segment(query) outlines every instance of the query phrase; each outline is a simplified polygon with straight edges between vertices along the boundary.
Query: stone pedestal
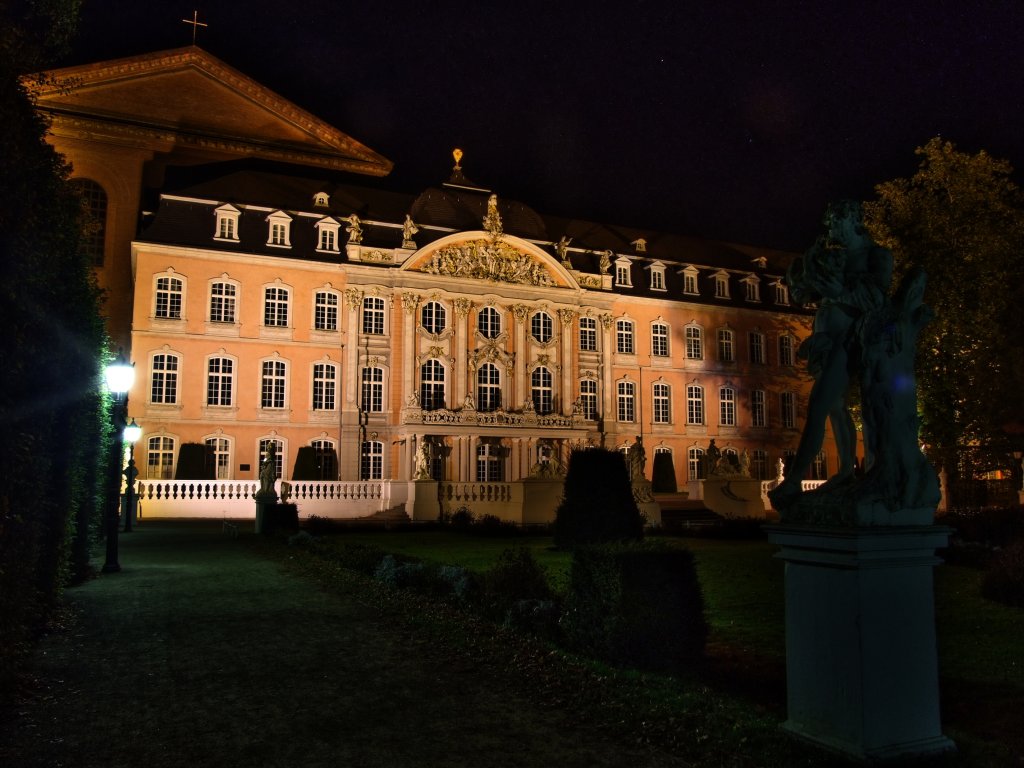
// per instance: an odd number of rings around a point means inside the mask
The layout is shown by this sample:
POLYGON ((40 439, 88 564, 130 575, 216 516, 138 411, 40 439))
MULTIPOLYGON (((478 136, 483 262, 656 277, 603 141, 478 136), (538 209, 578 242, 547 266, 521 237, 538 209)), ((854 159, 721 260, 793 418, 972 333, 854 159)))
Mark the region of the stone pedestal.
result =
POLYGON ((761 495, 761 481, 740 475, 730 476, 712 475, 703 481, 703 498, 706 507, 722 517, 733 519, 749 518, 766 519, 766 510, 761 495))
POLYGON ((785 583, 788 718, 783 727, 801 738, 863 761, 927 754, 955 749, 955 745, 941 733, 932 568, 940 562, 934 551, 947 543, 950 528, 931 526, 840 528, 789 524, 765 527, 771 541, 781 546, 778 556, 786 562, 785 583))
POLYGON ((408 481, 408 496, 404 506, 409 519, 418 522, 437 522, 440 517, 440 506, 438 498, 438 481, 430 479, 408 481))
POLYGON ((641 514, 645 519, 647 525, 659 526, 662 524, 661 507, 654 497, 652 482, 644 478, 632 480, 632 490, 634 499, 641 514))
POLYGON ((264 532, 265 523, 268 517, 269 508, 277 504, 279 499, 277 492, 266 492, 260 491, 255 494, 256 506, 255 533, 259 534, 264 532))

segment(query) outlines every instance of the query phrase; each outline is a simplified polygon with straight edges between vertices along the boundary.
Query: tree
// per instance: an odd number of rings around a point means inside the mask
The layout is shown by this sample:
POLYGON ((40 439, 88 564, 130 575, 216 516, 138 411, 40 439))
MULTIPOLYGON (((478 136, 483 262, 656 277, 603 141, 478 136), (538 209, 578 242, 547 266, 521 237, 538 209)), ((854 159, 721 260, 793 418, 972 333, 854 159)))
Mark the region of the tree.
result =
POLYGON ((962 482, 987 469, 1005 467, 1010 447, 1007 426, 1020 419, 1020 394, 1024 389, 1024 350, 1019 332, 1024 260, 1024 196, 1011 178, 1012 166, 981 151, 974 155, 958 151, 952 143, 936 137, 915 151, 923 160, 912 178, 898 178, 876 186, 877 200, 865 204, 866 223, 876 241, 894 251, 897 281, 916 265, 927 271, 926 301, 935 311, 935 319, 921 332, 917 362, 922 438, 930 457, 947 472, 948 494, 956 505, 962 482))

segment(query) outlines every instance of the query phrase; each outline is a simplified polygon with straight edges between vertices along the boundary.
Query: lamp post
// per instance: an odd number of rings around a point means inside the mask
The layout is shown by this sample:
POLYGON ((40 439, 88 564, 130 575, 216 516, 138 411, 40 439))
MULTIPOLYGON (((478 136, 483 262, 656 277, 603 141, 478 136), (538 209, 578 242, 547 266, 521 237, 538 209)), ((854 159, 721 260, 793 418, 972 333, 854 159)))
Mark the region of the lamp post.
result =
POLYGON ((126 490, 125 494, 126 506, 124 532, 132 532, 132 525, 134 521, 136 501, 135 496, 135 480, 138 474, 134 458, 134 446, 141 436, 142 430, 133 417, 130 423, 124 427, 123 434, 124 441, 129 444, 129 460, 127 466, 122 473, 126 480, 126 490))
MULTIPOLYGON (((105 368, 105 379, 107 388, 113 397, 112 418, 114 425, 114 436, 123 437, 127 415, 127 394, 134 382, 134 367, 124 359, 123 355, 120 351, 117 358, 105 368)), ((105 524, 106 548, 106 557, 102 572, 107 573, 117 572, 121 570, 118 560, 119 505, 108 500, 105 524)), ((120 479, 121 472, 122 444, 120 440, 114 439, 111 446, 112 468, 120 479)))

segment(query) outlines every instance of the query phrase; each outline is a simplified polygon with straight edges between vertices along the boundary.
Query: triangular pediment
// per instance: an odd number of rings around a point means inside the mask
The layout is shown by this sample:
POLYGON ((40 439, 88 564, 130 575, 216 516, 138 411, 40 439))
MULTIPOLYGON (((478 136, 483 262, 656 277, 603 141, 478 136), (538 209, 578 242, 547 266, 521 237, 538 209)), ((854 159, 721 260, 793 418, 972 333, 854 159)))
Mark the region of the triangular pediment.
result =
POLYGON ((51 115, 53 131, 105 134, 108 138, 179 147, 226 157, 256 157, 376 175, 387 175, 392 165, 387 159, 195 46, 46 72, 43 86, 31 86, 40 110, 51 115))
POLYGON ((403 265, 402 270, 466 279, 484 280, 493 282, 548 287, 578 288, 578 284, 567 270, 549 255, 536 246, 522 239, 506 235, 496 237, 491 233, 481 231, 460 233, 437 240, 419 251, 403 265))

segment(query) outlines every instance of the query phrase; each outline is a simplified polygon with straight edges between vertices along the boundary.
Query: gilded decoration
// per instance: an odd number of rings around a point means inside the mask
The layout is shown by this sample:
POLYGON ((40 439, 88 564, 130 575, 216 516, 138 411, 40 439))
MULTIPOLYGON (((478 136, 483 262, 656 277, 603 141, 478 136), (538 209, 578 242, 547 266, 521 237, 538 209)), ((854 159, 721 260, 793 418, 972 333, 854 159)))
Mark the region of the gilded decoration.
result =
POLYGON ((529 307, 521 304, 517 304, 509 307, 509 308, 518 323, 525 323, 529 312, 529 307))
POLYGON ((454 299, 453 303, 456 314, 461 317, 464 317, 468 315, 472 305, 470 299, 463 297, 459 297, 454 299))
POLYGON ((502 233, 502 221, 497 209, 498 199, 496 194, 491 194, 488 200, 487 207, 487 212, 483 220, 484 229, 491 234, 492 238, 498 238, 502 233))
POLYGON ((513 246, 498 239, 478 240, 442 248, 434 253, 430 261, 422 270, 427 273, 466 278, 483 279, 499 282, 540 286, 555 285, 554 281, 543 266, 528 255, 521 252, 513 246))
POLYGON ((359 309, 362 304, 362 293, 356 289, 347 289, 345 292, 345 300, 350 310, 354 311, 359 309))
POLYGON ((609 314, 602 314, 599 318, 604 330, 608 331, 611 327, 613 317, 609 314))
POLYGON ((566 308, 556 310, 563 325, 567 326, 573 323, 576 317, 576 313, 574 310, 566 308))
POLYGON ((417 306, 420 300, 419 296, 415 294, 406 292, 401 294, 401 299, 403 307, 408 314, 412 314, 415 313, 417 306))
POLYGON ((576 278, 581 287, 590 288, 601 288, 601 280, 599 276, 579 273, 576 273, 576 278))
POLYGON ((370 251, 361 253, 360 258, 362 261, 369 262, 373 262, 390 263, 394 261, 394 257, 393 253, 377 249, 370 251))

